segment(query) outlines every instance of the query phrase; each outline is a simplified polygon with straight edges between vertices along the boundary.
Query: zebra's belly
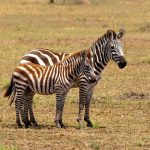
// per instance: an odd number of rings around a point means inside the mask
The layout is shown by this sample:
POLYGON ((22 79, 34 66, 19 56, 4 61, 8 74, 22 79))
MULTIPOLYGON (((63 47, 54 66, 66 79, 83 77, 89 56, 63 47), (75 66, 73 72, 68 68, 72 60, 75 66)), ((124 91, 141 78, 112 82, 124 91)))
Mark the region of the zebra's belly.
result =
POLYGON ((36 91, 38 90, 34 91, 36 90, 31 90, 32 92, 37 94, 44 95, 48 95, 55 94, 55 91, 36 91))
POLYGON ((47 85, 43 86, 39 84, 35 86, 34 87, 30 86, 29 87, 32 92, 35 93, 42 95, 50 95, 55 93, 55 89, 54 86, 47 85))

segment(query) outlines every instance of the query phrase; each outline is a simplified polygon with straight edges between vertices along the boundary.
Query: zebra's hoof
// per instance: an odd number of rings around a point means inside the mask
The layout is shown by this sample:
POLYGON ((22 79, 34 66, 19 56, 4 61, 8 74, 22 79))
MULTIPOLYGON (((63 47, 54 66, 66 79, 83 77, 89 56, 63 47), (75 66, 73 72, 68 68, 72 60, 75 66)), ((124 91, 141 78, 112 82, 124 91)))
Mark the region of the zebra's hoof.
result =
POLYGON ((25 128, 29 128, 29 125, 27 124, 25 124, 25 128))
POLYGON ((56 127, 58 128, 62 128, 60 124, 57 124, 56 127))
POLYGON ((34 120, 30 120, 31 125, 35 127, 39 126, 38 125, 36 121, 34 120))
POLYGON ((19 126, 17 127, 22 128, 22 125, 20 124, 17 125, 19 126))
POLYGON ((87 127, 91 127, 92 129, 93 125, 90 121, 88 124, 87 122, 87 127))
POLYGON ((59 125, 60 123, 61 128, 65 128, 67 127, 63 124, 62 120, 59 120, 59 125))
POLYGON ((30 121, 27 121, 27 125, 30 126, 32 125, 30 121))
POLYGON ((78 118, 77 121, 79 125, 79 128, 82 128, 83 127, 82 120, 78 118))
POLYGON ((66 128, 66 126, 64 125, 57 124, 56 127, 59 128, 66 128))
POLYGON ((33 125, 34 127, 38 127, 38 123, 37 125, 36 121, 33 125))
POLYGON ((64 124, 60 126, 62 127, 60 128, 67 128, 67 125, 66 127, 64 124))
POLYGON ((29 128, 31 125, 30 121, 24 121, 25 128, 29 128))
POLYGON ((57 128, 61 128, 61 125, 59 120, 54 120, 55 123, 57 128))

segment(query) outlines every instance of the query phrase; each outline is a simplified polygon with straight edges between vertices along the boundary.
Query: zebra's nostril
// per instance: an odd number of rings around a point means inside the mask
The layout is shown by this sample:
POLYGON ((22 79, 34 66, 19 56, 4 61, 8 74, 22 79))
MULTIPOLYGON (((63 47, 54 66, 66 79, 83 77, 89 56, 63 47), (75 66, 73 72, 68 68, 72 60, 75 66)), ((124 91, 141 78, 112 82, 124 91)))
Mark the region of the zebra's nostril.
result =
POLYGON ((124 68, 127 64, 127 63, 126 59, 122 56, 121 56, 118 62, 117 62, 120 69, 124 68))
POLYGON ((118 63, 119 68, 122 69, 127 65, 127 62, 122 62, 124 63, 118 63))
POLYGON ((98 82, 97 81, 95 76, 94 76, 92 76, 88 78, 90 83, 98 82))

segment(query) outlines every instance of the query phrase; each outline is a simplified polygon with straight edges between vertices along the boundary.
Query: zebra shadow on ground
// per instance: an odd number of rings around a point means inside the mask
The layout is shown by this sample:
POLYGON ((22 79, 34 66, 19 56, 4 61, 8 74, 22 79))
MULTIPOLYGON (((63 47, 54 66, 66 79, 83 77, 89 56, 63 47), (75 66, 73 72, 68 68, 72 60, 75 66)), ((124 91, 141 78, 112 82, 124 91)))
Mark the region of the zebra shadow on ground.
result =
MULTIPOLYGON (((25 128, 25 127, 22 123, 22 127, 18 127, 17 124, 2 124, 0 125, 2 129, 3 128, 16 129, 33 129, 38 130, 43 129, 41 130, 46 129, 60 129, 58 128, 54 125, 46 124, 38 124, 38 126, 32 126, 32 125, 27 128, 25 128)), ((64 126, 66 127, 62 129, 72 128, 76 129, 80 129, 81 128, 76 125, 72 126, 71 124, 70 126, 68 125, 66 126, 64 126)))
POLYGON ((30 127, 26 128, 25 127, 22 123, 22 127, 18 127, 17 124, 2 124, 1 127, 2 128, 17 129, 38 129, 36 130, 41 129, 52 129, 57 127, 54 125, 42 124, 37 125, 39 126, 28 126, 30 127))

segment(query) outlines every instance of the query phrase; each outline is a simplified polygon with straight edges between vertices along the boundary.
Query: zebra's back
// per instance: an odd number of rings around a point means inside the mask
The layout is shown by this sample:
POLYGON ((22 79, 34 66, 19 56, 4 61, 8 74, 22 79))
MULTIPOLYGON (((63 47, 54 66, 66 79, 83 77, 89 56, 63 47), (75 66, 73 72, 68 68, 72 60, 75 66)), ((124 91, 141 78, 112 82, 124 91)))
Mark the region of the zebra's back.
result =
POLYGON ((38 64, 28 63, 23 63, 25 64, 21 64, 14 70, 13 75, 13 79, 15 83, 16 86, 22 88, 24 87, 24 89, 28 87, 29 87, 32 92, 40 94, 53 94, 54 92, 54 87, 52 83, 54 83, 55 78, 57 77, 55 72, 55 76, 53 76, 55 69, 56 71, 56 66, 51 67, 36 65, 38 64))
POLYGON ((65 57, 69 55, 69 53, 60 52, 56 52, 48 49, 44 49, 40 48, 41 49, 35 49, 31 51, 30 50, 27 54, 26 53, 23 57, 20 62, 21 64, 26 63, 32 62, 32 63, 41 65, 46 66, 50 66, 59 62, 65 58, 65 57))

